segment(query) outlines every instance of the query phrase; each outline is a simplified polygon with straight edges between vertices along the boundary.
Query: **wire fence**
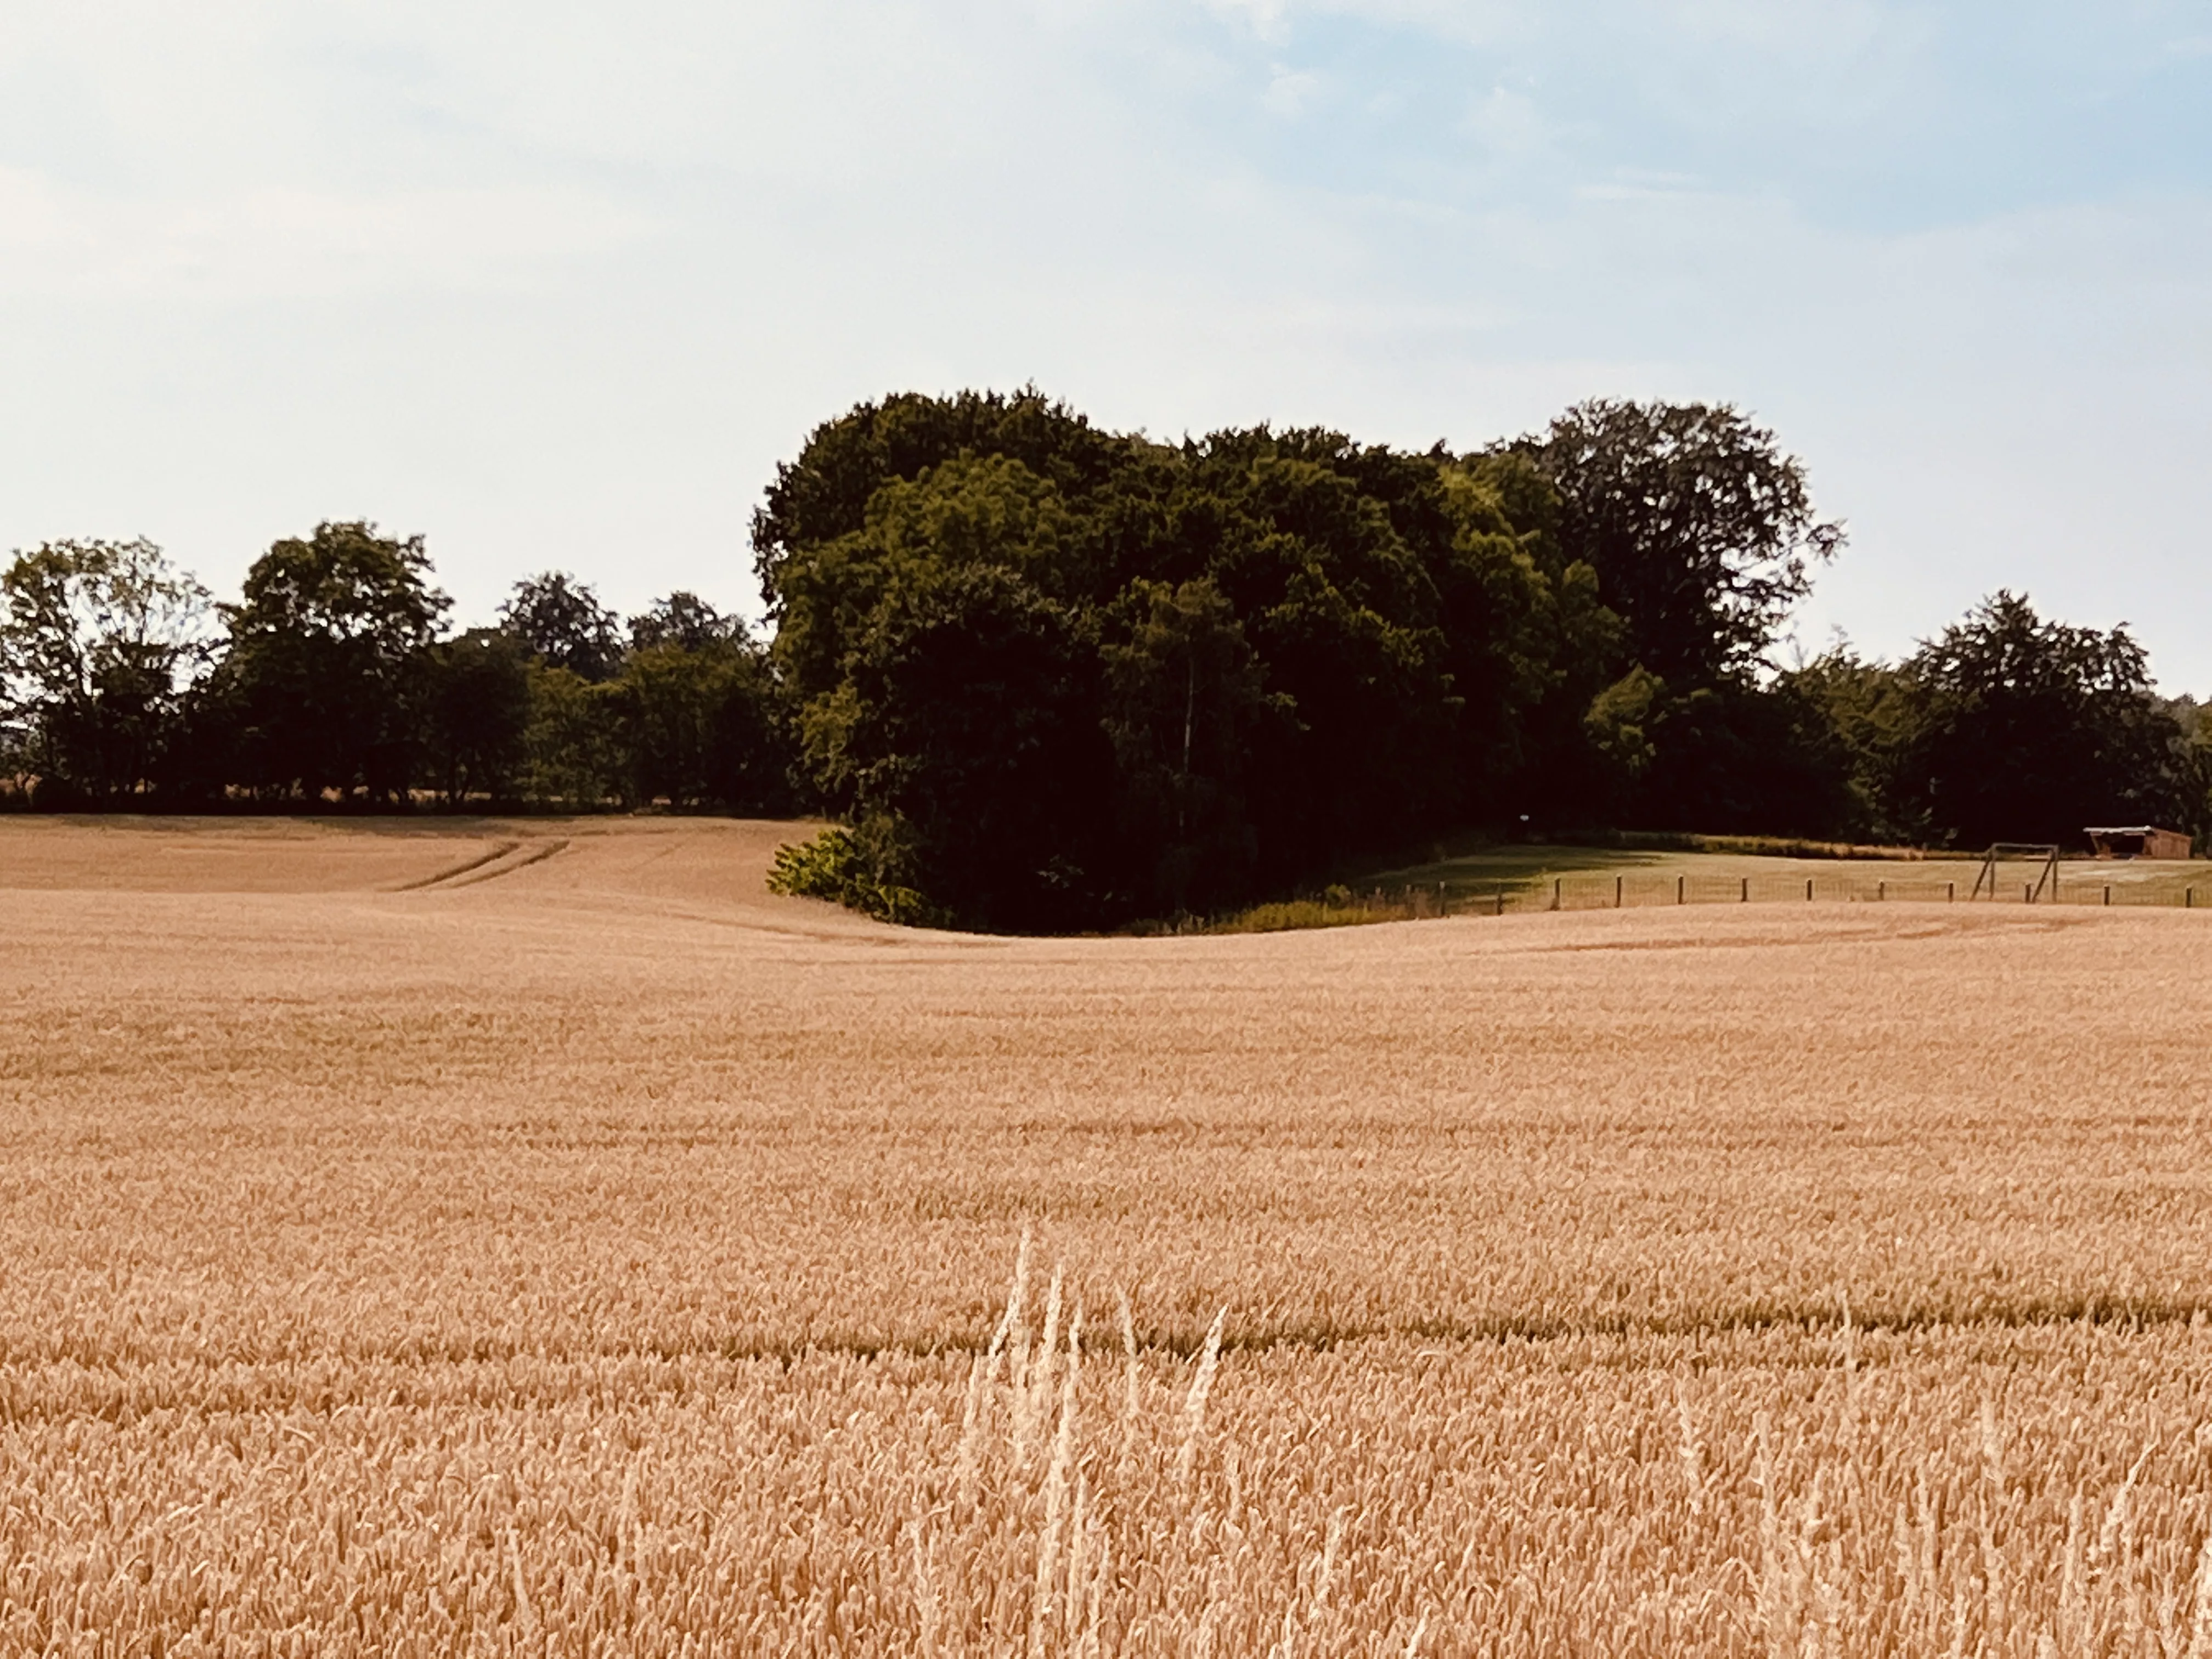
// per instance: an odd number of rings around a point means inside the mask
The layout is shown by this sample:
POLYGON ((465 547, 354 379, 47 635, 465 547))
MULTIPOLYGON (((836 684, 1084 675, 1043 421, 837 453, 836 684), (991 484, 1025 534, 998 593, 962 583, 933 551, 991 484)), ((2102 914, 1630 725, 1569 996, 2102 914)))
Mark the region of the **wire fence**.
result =
MULTIPOLYGON (((2197 886, 2166 882, 2102 881, 2091 878, 2062 876, 2054 882, 1997 877, 1994 889, 1969 866, 1964 876, 1813 876, 1571 875, 1491 884, 1455 882, 1377 888, 1352 896, 1353 903, 1371 912, 1418 920, 1450 916, 1723 904, 1830 902, 2047 905, 2196 909, 2197 886)), ((2212 908, 2212 879, 2207 879, 2207 908, 2212 908)))

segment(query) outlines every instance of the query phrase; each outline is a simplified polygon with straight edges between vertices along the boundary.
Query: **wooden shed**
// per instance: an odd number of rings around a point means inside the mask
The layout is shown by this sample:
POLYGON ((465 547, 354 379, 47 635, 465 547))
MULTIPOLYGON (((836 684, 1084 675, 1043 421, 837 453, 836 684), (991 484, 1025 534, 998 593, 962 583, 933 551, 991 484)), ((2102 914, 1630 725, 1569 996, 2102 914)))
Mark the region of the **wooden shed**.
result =
POLYGON ((2188 860, 2191 854, 2191 839, 2187 834, 2149 826, 2086 828, 2097 859, 2142 859, 2188 860))

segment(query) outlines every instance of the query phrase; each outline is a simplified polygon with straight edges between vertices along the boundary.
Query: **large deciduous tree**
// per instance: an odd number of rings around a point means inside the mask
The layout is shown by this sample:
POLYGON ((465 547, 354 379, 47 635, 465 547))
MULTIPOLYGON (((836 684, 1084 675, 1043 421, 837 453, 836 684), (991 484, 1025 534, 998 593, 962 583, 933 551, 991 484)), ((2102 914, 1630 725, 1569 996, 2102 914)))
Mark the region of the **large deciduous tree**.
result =
POLYGON ((2105 632, 2039 617, 2027 599, 2002 590, 1918 649, 1902 666, 1912 707, 1911 730, 1897 778, 1907 810, 1954 844, 1976 848, 2002 840, 2077 843, 2087 824, 2149 821, 2191 828, 2204 809, 2173 714, 2154 696, 2146 653, 2124 626, 2105 632))
POLYGON ((611 678, 619 669, 623 652, 618 617, 599 600, 595 591, 565 572, 551 571, 520 581, 500 611, 501 625, 540 661, 597 684, 611 678))
POLYGON ((1813 572, 1841 548, 1844 527, 1815 514, 1802 464, 1780 449, 1773 435, 1729 406, 1596 400, 1577 404, 1554 421, 1547 432, 1511 447, 1535 460, 1559 491, 1557 532, 1565 556, 1594 570, 1601 599, 1624 620, 1623 665, 1639 665, 1683 693, 1741 674, 1762 663, 1787 615, 1809 592, 1813 572))
POLYGON ((428 584, 429 562, 421 537, 386 537, 366 521, 320 523, 309 538, 279 540, 251 567, 239 603, 220 607, 229 634, 228 651, 210 688, 210 702, 231 738, 231 776, 267 797, 319 799, 327 791, 386 801, 403 797, 413 775, 432 641, 450 601, 428 584))
POLYGON ((188 686, 209 657, 210 595, 194 579, 173 568, 156 545, 142 538, 128 542, 90 540, 54 542, 16 555, 0 578, 0 714, 17 767, 34 777, 43 801, 103 805, 143 798, 158 784, 188 686))

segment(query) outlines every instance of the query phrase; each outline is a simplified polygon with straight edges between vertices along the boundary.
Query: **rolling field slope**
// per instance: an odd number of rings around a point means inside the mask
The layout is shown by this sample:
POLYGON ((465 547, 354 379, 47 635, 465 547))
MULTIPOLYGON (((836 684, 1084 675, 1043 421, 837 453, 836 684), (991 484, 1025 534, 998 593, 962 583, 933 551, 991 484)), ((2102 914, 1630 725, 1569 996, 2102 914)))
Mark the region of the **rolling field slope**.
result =
POLYGON ((2212 1642, 2212 916, 2172 910, 1803 904, 1521 915, 1265 936, 1037 941, 905 933, 760 889, 784 825, 665 820, 369 825, 0 821, 0 1650, 121 1653, 1452 1654, 2186 1653, 2212 1642))

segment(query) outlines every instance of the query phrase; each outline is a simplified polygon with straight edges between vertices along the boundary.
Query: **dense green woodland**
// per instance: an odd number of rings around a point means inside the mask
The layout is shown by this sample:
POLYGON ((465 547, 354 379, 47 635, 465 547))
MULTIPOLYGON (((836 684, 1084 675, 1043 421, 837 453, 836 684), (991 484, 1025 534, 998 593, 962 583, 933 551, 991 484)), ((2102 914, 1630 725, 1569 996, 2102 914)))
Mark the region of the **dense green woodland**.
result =
POLYGON ((781 811, 794 805, 790 747, 768 655, 739 622, 680 592, 623 623, 569 576, 555 572, 518 583, 496 625, 451 635, 421 538, 394 539, 362 523, 324 523, 309 538, 279 541, 250 568, 237 602, 220 605, 148 543, 61 542, 17 556, 0 580, 0 732, 15 803, 45 810, 407 810, 431 802, 453 811, 530 806, 584 811, 648 805, 781 811))
POLYGON ((2212 811, 2212 738, 2192 702, 2160 700, 2132 638, 2051 622, 2002 592, 1897 664, 1837 648, 1814 659, 1778 660, 1788 618, 1844 537, 1815 514, 1802 465, 1731 408, 1588 402, 1534 434, 1468 454, 1364 446, 1332 431, 1233 430, 1174 444, 1106 430, 1029 392, 887 398, 823 424, 778 472, 752 526, 757 572, 774 632, 765 642, 686 592, 623 621, 562 572, 520 581, 494 626, 452 634, 422 543, 341 522, 273 545, 222 605, 147 543, 60 543, 18 555, 0 580, 0 708, 13 799, 44 809, 638 808, 829 812, 840 824, 786 862, 782 880, 892 917, 1009 929, 1066 930, 1229 908, 1444 836, 1645 828, 1951 844, 2076 838, 2084 823, 2154 821, 2202 833, 2212 811))

